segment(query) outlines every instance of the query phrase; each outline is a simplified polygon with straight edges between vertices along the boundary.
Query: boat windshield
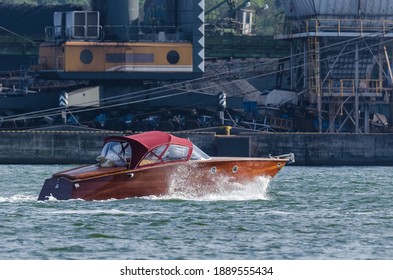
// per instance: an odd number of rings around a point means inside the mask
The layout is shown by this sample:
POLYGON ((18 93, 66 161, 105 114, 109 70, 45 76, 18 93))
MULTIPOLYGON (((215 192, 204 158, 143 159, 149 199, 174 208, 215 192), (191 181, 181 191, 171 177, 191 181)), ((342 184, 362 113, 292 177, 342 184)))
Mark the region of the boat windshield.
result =
POLYGON ((101 154, 97 159, 98 164, 102 167, 125 166, 127 162, 130 162, 132 153, 131 148, 129 144, 125 142, 117 142, 113 141, 115 142, 107 142, 104 146, 102 150, 101 154))
POLYGON ((197 146, 193 145, 193 152, 191 156, 191 160, 207 160, 211 158, 199 148, 197 146))

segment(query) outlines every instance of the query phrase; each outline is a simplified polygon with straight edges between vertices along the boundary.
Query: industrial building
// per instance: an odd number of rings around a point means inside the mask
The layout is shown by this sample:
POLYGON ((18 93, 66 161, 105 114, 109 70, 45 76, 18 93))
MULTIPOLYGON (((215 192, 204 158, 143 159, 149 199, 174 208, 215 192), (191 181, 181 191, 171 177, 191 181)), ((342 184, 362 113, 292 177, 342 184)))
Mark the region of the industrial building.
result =
POLYGON ((291 45, 291 55, 285 63, 289 78, 288 87, 301 95, 301 103, 314 118, 316 131, 323 133, 344 132, 363 133, 387 131, 389 125, 388 120, 392 120, 392 82, 393 78, 391 69, 393 28, 393 1, 383 0, 281 0, 286 19, 285 24, 277 35, 276 39, 289 41, 291 45))
MULTIPOLYGON (((205 11, 205 1, 167 0, 146 0, 142 7, 139 0, 110 1, 106 0, 93 0, 89 9, 56 11, 52 17, 52 24, 44 30, 45 42, 40 44, 38 62, 29 69, 41 79, 81 82, 80 88, 73 87, 68 94, 68 109, 74 113, 71 122, 94 124, 103 129, 105 124, 118 122, 122 124, 111 129, 128 127, 132 121, 139 123, 131 129, 148 129, 155 128, 173 130, 200 128, 217 124, 218 96, 222 90, 227 93, 226 124, 260 130, 293 132, 352 133, 390 132, 393 117, 391 60, 393 56, 393 3, 388 1, 356 0, 341 1, 327 0, 280 0, 286 23, 278 26, 274 40, 270 40, 265 52, 271 54, 272 44, 291 47, 287 55, 260 58, 260 52, 252 51, 250 45, 262 48, 260 38, 251 33, 254 15, 247 1, 224 0, 205 11), (229 6, 230 22, 222 27, 221 42, 234 42, 231 51, 226 53, 242 52, 240 60, 205 57, 207 25, 205 19, 215 8, 229 6), (89 109, 88 114, 81 113, 86 103, 96 111, 89 109), (238 20, 240 26, 228 24, 238 20), (244 15, 249 21, 242 20, 239 16, 244 15), (116 100, 120 100, 121 106, 116 106, 116 100), (230 27, 237 31, 229 34, 230 27)), ((32 117, 25 121, 23 114, 35 110, 51 110, 51 115, 38 115, 41 119, 34 124, 55 123, 54 117, 62 112, 58 109, 50 109, 59 106, 59 93, 36 92, 12 96, 12 86, 3 83, 0 105, 2 128, 23 128, 32 117)), ((217 43, 214 55, 225 50, 217 43)))

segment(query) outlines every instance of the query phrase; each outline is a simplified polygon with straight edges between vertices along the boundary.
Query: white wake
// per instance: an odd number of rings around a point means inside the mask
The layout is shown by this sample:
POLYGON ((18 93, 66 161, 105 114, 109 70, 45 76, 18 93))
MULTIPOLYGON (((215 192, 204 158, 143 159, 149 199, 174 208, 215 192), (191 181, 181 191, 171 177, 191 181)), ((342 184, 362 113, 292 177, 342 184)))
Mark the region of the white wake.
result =
POLYGON ((237 201, 248 200, 269 200, 268 191, 269 183, 271 179, 267 177, 256 177, 252 182, 244 184, 228 182, 227 178, 217 176, 217 179, 214 183, 213 187, 209 186, 207 187, 202 184, 189 184, 187 181, 180 178, 174 178, 170 185, 168 195, 157 197, 159 199, 176 199, 189 200, 212 201, 228 200, 229 201, 233 200, 237 201))

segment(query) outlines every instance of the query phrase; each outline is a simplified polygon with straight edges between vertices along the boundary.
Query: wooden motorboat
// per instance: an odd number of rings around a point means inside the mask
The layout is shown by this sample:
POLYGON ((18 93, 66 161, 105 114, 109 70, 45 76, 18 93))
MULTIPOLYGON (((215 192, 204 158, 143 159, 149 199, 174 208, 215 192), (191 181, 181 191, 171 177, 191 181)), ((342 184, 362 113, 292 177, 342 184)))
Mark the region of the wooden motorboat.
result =
POLYGON ((294 160, 293 154, 275 157, 259 158, 225 157, 210 157, 190 141, 161 131, 152 131, 128 136, 112 136, 105 139, 101 155, 97 157, 97 164, 80 167, 56 173, 51 178, 46 180, 39 195, 38 200, 56 199, 58 200, 75 199, 94 200, 121 199, 133 197, 165 195, 183 186, 195 188, 195 194, 202 194, 206 192, 214 192, 219 184, 228 184, 234 182, 242 184, 249 182, 259 176, 272 177, 289 162, 294 160))

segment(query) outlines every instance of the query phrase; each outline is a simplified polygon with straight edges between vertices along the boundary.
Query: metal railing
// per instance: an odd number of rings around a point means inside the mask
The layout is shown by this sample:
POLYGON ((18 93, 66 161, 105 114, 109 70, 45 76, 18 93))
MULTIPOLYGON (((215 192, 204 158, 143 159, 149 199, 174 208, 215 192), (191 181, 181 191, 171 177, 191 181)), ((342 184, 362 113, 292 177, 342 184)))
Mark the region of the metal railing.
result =
POLYGON ((281 27, 281 30, 277 30, 277 33, 284 34, 300 34, 304 33, 307 34, 309 33, 332 32, 340 36, 350 32, 354 33, 358 33, 362 36, 372 33, 393 33, 393 21, 389 20, 374 20, 360 19, 356 19, 328 18, 323 18, 319 19, 311 18, 313 19, 293 20, 288 20, 286 24, 281 27))
MULTIPOLYGON (((338 80, 335 84, 333 80, 326 80, 322 87, 322 92, 324 96, 354 96, 356 90, 355 83, 355 79, 342 79, 338 80)), ((383 80, 375 79, 359 79, 359 84, 357 88, 359 94, 369 97, 382 97, 384 93, 391 90, 392 88, 384 87, 383 80)))
POLYGON ((168 41, 173 42, 183 42, 181 41, 190 42, 192 39, 192 35, 186 32, 182 32, 180 28, 176 26, 119 26, 121 25, 113 26, 85 25, 76 25, 72 26, 49 26, 45 28, 45 38, 47 42, 80 40, 85 41, 130 41, 157 42, 155 41, 163 42, 168 41))

